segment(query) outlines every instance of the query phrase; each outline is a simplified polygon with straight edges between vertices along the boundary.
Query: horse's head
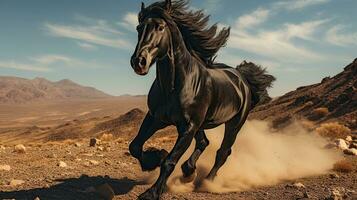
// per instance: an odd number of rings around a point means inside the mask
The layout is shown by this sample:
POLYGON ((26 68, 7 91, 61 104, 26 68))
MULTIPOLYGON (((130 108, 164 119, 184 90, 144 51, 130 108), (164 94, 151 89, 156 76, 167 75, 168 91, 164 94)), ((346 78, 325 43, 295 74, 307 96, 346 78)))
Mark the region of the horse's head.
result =
POLYGON ((144 2, 142 5, 141 11, 139 14, 139 25, 137 26, 138 38, 138 42, 134 53, 131 58, 131 65, 135 72, 140 75, 145 75, 148 73, 149 69, 157 60, 166 56, 169 50, 170 46, 170 31, 167 23, 161 14, 171 9, 171 0, 165 0, 165 11, 161 8, 157 7, 145 8, 144 2))

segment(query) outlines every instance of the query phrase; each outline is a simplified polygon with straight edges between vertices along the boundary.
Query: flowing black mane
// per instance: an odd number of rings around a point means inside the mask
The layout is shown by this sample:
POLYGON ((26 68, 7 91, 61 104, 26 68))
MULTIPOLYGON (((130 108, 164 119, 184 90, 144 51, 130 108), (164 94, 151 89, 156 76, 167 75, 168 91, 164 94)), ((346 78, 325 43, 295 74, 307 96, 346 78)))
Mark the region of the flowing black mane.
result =
MULTIPOLYGON (((177 25, 183 37, 186 46, 193 56, 195 56, 199 58, 203 61, 208 64, 212 64, 219 49, 225 45, 228 39, 230 32, 230 28, 224 28, 218 32, 217 29, 217 23, 209 27, 208 28, 209 16, 204 14, 203 10, 193 11, 189 10, 188 1, 186 0, 177 0, 172 3, 172 7, 169 13, 168 13, 177 25)), ((144 12, 150 11, 152 9, 156 7, 164 9, 165 5, 165 1, 161 2, 157 2, 153 4, 146 8, 144 12)), ((144 13, 139 13, 139 21, 142 14, 144 13)))

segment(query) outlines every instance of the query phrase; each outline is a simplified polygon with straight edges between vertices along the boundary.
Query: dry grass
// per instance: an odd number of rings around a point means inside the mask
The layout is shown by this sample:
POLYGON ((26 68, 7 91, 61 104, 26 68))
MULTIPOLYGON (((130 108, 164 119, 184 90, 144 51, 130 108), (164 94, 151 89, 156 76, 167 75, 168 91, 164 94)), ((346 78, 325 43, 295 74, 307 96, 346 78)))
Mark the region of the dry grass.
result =
POLYGON ((313 120, 318 120, 328 115, 329 113, 329 112, 328 108, 324 107, 319 107, 321 108, 317 108, 313 110, 310 114, 310 119, 313 120))
POLYGON ((333 170, 339 172, 348 173, 353 171, 353 167, 352 163, 346 160, 343 160, 336 162, 333 167, 333 170))
POLYGON ((315 129, 318 134, 324 137, 333 138, 342 138, 342 139, 351 134, 351 130, 347 127, 336 122, 333 122, 329 123, 325 123, 323 124, 319 127, 315 129))

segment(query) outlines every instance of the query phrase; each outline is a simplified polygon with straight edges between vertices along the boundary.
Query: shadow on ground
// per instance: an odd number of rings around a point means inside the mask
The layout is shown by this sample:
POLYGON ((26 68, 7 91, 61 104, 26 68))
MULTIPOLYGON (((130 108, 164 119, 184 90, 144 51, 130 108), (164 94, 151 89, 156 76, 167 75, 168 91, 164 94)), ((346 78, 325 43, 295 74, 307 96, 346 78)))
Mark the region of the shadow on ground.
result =
POLYGON ((82 175, 82 176, 78 178, 60 179, 54 180, 60 183, 47 188, 38 188, 26 190, 13 191, 5 192, 0 191, 0 199, 32 200, 38 197, 42 200, 64 200, 62 199, 71 200, 96 200, 105 199, 96 193, 88 191, 88 188, 93 187, 99 186, 106 183, 110 185, 113 190, 115 195, 124 195, 128 193, 132 190, 134 186, 139 185, 143 185, 144 183, 133 180, 127 178, 115 179, 108 177, 96 176, 98 177, 90 177, 86 175, 82 175))

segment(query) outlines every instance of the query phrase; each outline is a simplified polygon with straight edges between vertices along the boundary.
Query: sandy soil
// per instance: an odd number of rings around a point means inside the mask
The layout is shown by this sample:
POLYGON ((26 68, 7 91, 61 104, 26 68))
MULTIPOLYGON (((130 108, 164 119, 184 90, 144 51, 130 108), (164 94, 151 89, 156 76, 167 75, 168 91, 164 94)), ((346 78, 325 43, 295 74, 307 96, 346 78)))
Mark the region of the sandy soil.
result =
MULTIPOLYGON (((136 160, 129 156, 127 147, 128 142, 122 139, 100 145, 107 148, 103 149, 96 147, 89 147, 89 141, 85 140, 75 143, 74 141, 60 142, 55 142, 44 144, 33 145, 27 148, 25 153, 15 153, 12 147, 8 147, 0 152, 0 165, 11 165, 10 171, 0 171, 0 199, 34 199, 38 197, 42 199, 102 199, 98 194, 91 192, 91 187, 95 187, 106 183, 110 185, 114 191, 115 195, 115 199, 136 199, 137 196, 151 185, 142 180, 146 175, 141 172, 139 165, 136 160), (16 186, 9 186, 7 183, 13 179, 17 179, 25 181, 23 184, 16 186), (67 167, 58 167, 60 161, 66 162, 67 167)), ((217 194, 201 192, 184 193, 180 194, 168 192, 164 194, 163 199, 283 199, 300 199, 307 195, 310 199, 324 199, 330 195, 330 190, 335 187, 343 187, 349 190, 356 190, 357 184, 357 159, 347 156, 346 158, 352 162, 354 167, 354 171, 350 173, 337 173, 338 178, 334 177, 329 174, 297 180, 305 185, 305 188, 301 188, 287 187, 296 181, 292 181, 283 182, 277 185, 253 189, 249 191, 223 194, 217 194)), ((164 140, 157 138, 148 143, 148 146, 162 146, 168 149, 172 146, 173 140, 164 140)), ((351 193, 346 199, 357 199, 351 193)))

